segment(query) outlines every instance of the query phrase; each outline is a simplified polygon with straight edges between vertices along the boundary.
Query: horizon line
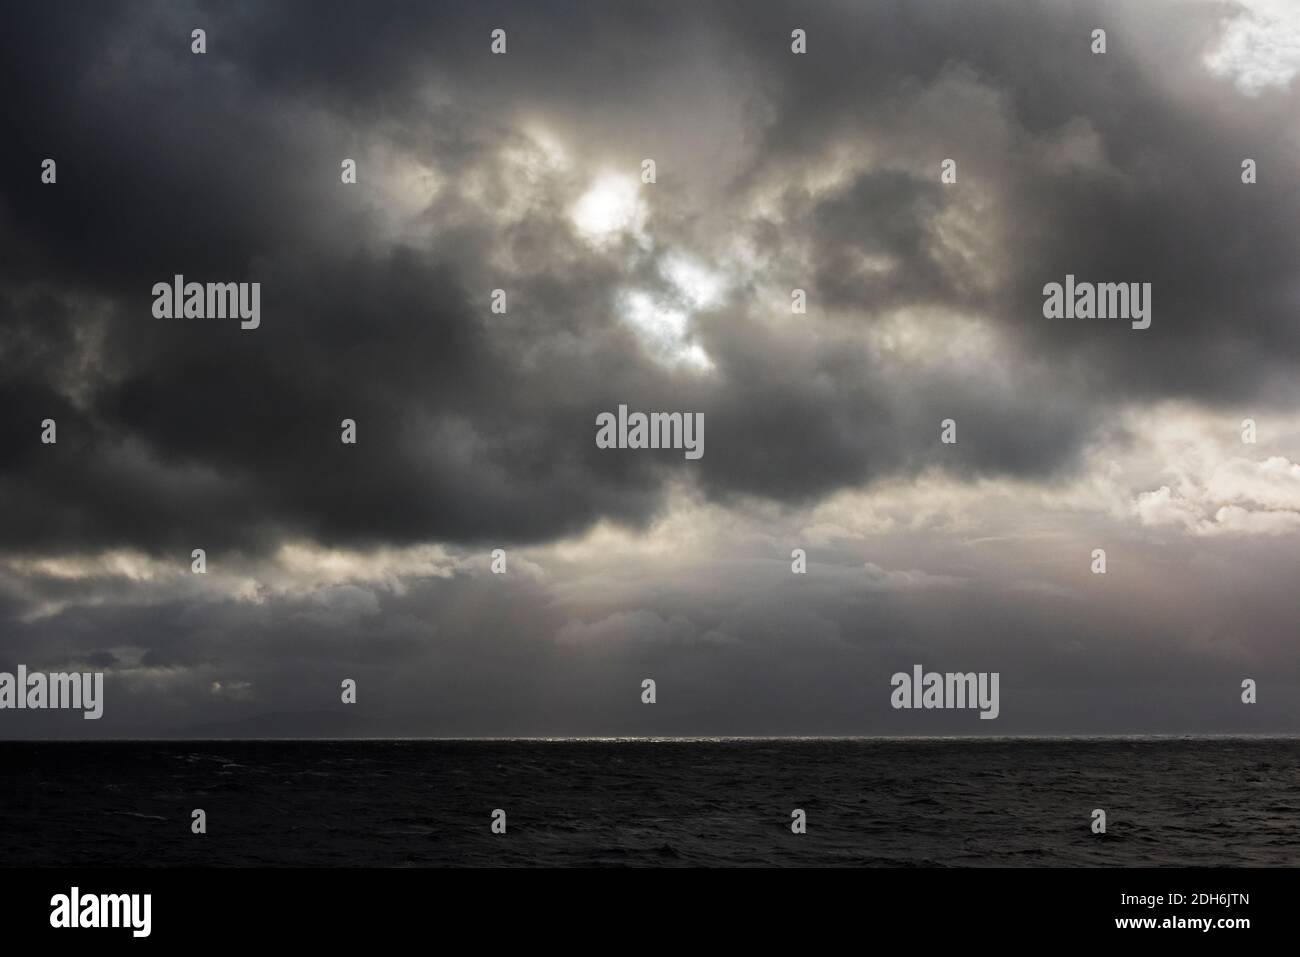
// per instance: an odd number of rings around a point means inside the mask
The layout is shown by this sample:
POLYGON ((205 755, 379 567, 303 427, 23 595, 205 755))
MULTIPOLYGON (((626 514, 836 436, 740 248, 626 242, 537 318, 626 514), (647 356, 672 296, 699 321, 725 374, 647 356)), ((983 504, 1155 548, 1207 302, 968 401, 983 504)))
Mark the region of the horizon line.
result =
POLYGON ((1300 732, 1276 732, 1158 733, 1122 732, 1101 734, 1033 734, 859 735, 585 735, 388 736, 316 737, 292 736, 239 737, 44 738, 0 738, 0 744, 95 744, 146 743, 344 742, 354 741, 385 742, 393 741, 462 742, 648 742, 811 741, 911 741, 1120 740, 1183 740, 1300 739, 1300 732))

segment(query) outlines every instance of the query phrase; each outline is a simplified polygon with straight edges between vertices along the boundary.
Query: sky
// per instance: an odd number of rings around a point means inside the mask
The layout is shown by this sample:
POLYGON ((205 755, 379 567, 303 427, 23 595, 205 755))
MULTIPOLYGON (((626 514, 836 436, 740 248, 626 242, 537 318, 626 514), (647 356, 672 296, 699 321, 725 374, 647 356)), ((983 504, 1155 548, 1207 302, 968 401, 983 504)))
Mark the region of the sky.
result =
POLYGON ((9 4, 0 46, 6 134, 0 160, 0 670, 103 671, 105 715, 0 710, 0 737, 1300 733, 1300 10, 1288 2, 849 2, 80 4, 9 4), (891 708, 892 673, 998 672, 1001 714, 891 708), (596 417, 618 408, 703 414, 705 452, 597 447, 596 417), (198 282, 259 282, 261 321, 154 317, 152 287, 179 274, 198 282), (1044 317, 1044 285, 1066 279, 1151 284, 1152 321, 1044 317), (1242 703, 1242 680, 1257 681, 1258 703, 1242 703), (356 444, 341 442, 342 419, 356 421, 356 444))

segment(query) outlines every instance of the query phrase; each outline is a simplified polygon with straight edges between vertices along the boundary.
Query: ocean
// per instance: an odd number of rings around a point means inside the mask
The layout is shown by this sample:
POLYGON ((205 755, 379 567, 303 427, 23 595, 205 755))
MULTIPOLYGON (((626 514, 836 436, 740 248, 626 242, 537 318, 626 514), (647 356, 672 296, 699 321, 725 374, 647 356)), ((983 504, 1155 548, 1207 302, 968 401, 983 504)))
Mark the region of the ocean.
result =
POLYGON ((0 862, 7 866, 804 866, 927 867, 1279 866, 1300 864, 1300 738, 933 739, 338 740, 62 743, 0 742, 0 862), (206 812, 207 834, 190 833, 193 809, 206 812), (806 812, 807 833, 791 833, 793 810, 806 812), (1106 812, 1106 834, 1091 832, 1092 811, 1106 812), (495 809, 505 811, 506 833, 490 829, 495 809))

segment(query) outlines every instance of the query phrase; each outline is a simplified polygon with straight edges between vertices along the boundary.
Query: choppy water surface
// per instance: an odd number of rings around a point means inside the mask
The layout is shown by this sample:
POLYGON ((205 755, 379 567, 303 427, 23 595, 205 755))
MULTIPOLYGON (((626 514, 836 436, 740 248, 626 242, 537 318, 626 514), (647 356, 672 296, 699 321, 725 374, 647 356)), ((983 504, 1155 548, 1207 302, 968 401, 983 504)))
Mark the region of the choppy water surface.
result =
POLYGON ((1300 865, 1300 739, 1032 739, 613 741, 335 741, 44 743, 0 742, 0 839, 5 865, 321 865, 325 866, 532 865, 815 865, 917 866, 1300 865), (1088 815, 1098 806, 1108 812, 1108 835, 1092 835, 1088 815), (489 816, 496 807, 507 811, 508 834, 492 835, 489 816), (207 811, 207 835, 190 834, 192 808, 207 811), (790 812, 807 811, 808 833, 791 834, 790 812))

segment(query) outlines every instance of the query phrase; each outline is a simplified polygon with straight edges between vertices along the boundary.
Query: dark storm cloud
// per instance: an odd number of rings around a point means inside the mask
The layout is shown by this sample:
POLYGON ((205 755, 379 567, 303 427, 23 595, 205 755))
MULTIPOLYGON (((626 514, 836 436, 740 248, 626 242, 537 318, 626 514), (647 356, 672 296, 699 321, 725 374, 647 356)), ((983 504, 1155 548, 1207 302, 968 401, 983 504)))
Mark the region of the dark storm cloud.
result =
POLYGON ((755 15, 736 25, 754 47, 784 23, 808 23, 817 57, 773 59, 765 88, 776 102, 760 162, 795 171, 849 132, 870 140, 916 139, 932 149, 921 170, 874 172, 816 208, 814 222, 832 230, 819 266, 820 291, 837 301, 856 301, 866 312, 893 304, 901 289, 907 301, 978 306, 1023 338, 1033 352, 1083 359, 1094 387, 1117 399, 1187 396, 1209 401, 1238 400, 1272 388, 1294 398, 1293 367, 1300 345, 1294 318, 1300 302, 1295 266, 1300 248, 1293 225, 1300 210, 1300 159, 1283 131, 1294 127, 1295 87, 1247 99, 1201 64, 1234 7, 1175 3, 985 4, 876 4, 849 17, 831 13, 755 15), (942 206, 936 173, 939 157, 955 157, 965 183, 998 197, 993 219, 1005 241, 996 256, 1011 265, 1008 283, 983 296, 962 292, 936 271, 934 246, 922 238, 942 206), (1079 277, 1153 282, 1158 319, 1142 336, 1082 323, 1048 323, 1041 317, 1042 287, 1069 272, 1079 277), (915 95, 957 65, 970 81, 996 91, 1015 135, 1008 145, 988 140, 985 114, 965 116, 956 90, 945 110, 929 100, 915 110, 915 95), (1087 119, 1116 175, 1045 162, 1036 147, 1079 118, 1087 119), (857 285, 837 257, 861 248, 904 256, 907 276, 885 288, 857 285), (1109 28, 1109 53, 1098 58, 1082 40, 1097 26, 1109 28), (1240 164, 1248 156, 1271 173, 1252 187, 1242 186, 1240 164))
MULTIPOLYGON (((879 477, 939 465, 959 473, 1045 476, 1068 468, 1106 411, 1131 398, 1241 399, 1273 389, 1295 360, 1297 160, 1274 130, 1295 108, 1291 92, 1247 100, 1198 64, 1220 25, 1216 10, 1180 5, 1024 5, 918 4, 445 5, 278 4, 21 6, 12 10, 0 58, 11 137, 0 157, 4 347, 0 351, 6 549, 38 552, 128 545, 182 555, 195 545, 259 552, 293 536, 329 543, 543 541, 580 531, 602 516, 639 524, 655 513, 677 458, 602 453, 592 445, 594 414, 617 406, 703 410, 709 451, 693 472, 710 495, 805 501, 879 477), (657 365, 617 316, 619 289, 656 271, 663 253, 591 252, 575 237, 559 196, 547 195, 505 226, 463 195, 472 183, 503 208, 521 185, 500 154, 532 116, 561 129, 578 156, 660 157, 650 230, 706 252, 734 227, 751 232, 773 261, 811 240, 811 273, 789 283, 808 286, 814 309, 837 309, 820 343, 752 319, 771 307, 741 288, 694 321, 716 371, 703 377, 657 365), (906 306, 983 314, 1025 358, 1005 384, 969 369, 892 370, 846 339, 856 328, 906 306), (363 167, 358 188, 339 188, 338 160, 387 142, 418 156, 444 179, 414 236, 387 237, 372 203, 375 166, 363 167), (1064 276, 1153 282, 1156 318, 1150 331, 1042 319, 1041 286, 1064 276), (263 282, 263 328, 151 318, 150 286, 179 272, 192 279, 263 282), (860 170, 816 197, 791 186, 780 225, 748 214, 755 184, 792 177, 842 144, 908 142, 914 166, 860 170), (974 284, 940 239, 959 195, 938 183, 938 159, 957 157, 962 186, 987 196, 999 285, 974 284), (1045 161, 1040 148, 1076 118, 1086 117, 1115 173, 1045 161), (729 147, 707 121, 723 92, 734 97, 744 129, 729 147), (957 75, 954 90, 990 91, 985 113, 926 94, 957 75), (948 455, 935 444, 939 420, 960 410, 963 443, 948 455), (721 222, 682 207, 712 175, 721 222), (1084 40, 1094 24, 1111 29, 1111 53, 1093 58, 1084 40), (510 54, 489 58, 486 37, 495 25, 510 30, 510 54), (1244 154, 1260 160, 1260 185, 1242 188, 1237 169, 1244 154), (489 315, 487 292, 500 285, 512 296, 509 316, 489 315), (878 276, 855 267, 861 256, 887 256, 899 266, 878 276), (59 446, 35 445, 43 417, 59 420, 59 446), (809 29, 809 56, 788 54, 791 26, 809 29), (38 184, 42 157, 59 159, 59 185, 38 184), (338 421, 357 419, 359 446, 340 446, 338 421), (189 29, 207 28, 210 53, 189 54, 189 29), (1008 130, 1003 140, 980 138, 999 116, 1008 130)), ((586 182, 556 181, 576 197, 586 182)))

